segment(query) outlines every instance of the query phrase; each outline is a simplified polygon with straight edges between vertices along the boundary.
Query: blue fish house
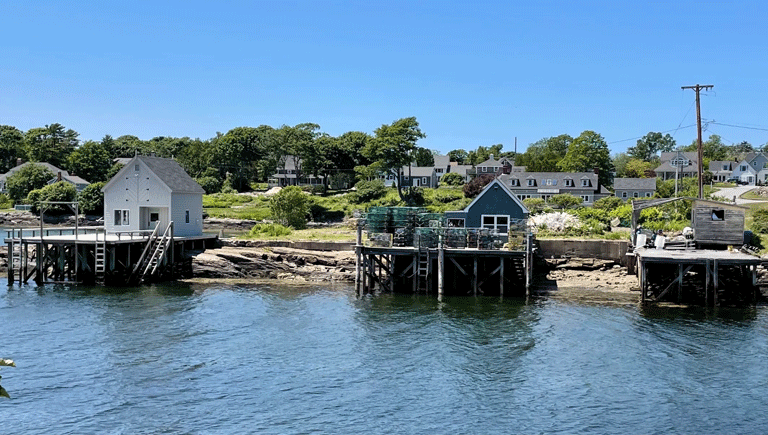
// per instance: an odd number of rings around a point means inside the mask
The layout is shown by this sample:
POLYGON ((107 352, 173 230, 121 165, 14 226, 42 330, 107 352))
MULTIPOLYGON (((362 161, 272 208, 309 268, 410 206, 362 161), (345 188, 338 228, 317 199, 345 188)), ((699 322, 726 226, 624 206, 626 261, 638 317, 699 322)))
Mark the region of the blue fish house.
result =
POLYGON ((518 197, 498 179, 494 179, 463 211, 446 211, 445 214, 447 226, 458 228, 485 228, 493 230, 501 234, 507 234, 510 224, 529 218, 529 211, 518 197))

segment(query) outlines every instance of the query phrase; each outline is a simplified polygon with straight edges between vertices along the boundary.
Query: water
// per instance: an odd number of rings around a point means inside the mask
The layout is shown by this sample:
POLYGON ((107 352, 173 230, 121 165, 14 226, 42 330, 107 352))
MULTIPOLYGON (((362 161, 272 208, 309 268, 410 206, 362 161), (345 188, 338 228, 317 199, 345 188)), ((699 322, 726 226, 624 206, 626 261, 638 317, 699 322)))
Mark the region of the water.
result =
POLYGON ((352 287, 300 287, 181 284, 128 291, 62 286, 0 288, 0 357, 15 359, 17 368, 2 368, 2 384, 14 398, 0 401, 0 426, 4 433, 44 434, 239 433, 703 433, 751 433, 768 431, 768 416, 764 405, 768 391, 768 312, 766 308, 715 311, 677 309, 644 312, 634 305, 611 306, 544 299, 531 303, 483 298, 452 298, 439 302, 433 297, 380 295, 356 299, 352 287))

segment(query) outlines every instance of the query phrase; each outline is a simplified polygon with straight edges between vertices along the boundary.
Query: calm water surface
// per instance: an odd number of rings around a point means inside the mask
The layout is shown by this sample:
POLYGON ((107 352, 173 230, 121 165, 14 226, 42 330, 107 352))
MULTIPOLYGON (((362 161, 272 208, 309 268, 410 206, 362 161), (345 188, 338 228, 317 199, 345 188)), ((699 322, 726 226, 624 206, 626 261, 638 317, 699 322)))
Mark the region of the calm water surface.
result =
POLYGON ((18 367, 2 369, 3 385, 14 398, 0 401, 0 427, 4 433, 42 434, 89 433, 202 433, 206 434, 269 433, 751 433, 768 431, 768 309, 710 311, 677 309, 645 312, 634 306, 581 305, 564 301, 540 300, 529 303, 496 299, 452 298, 439 303, 434 297, 380 295, 357 298, 351 287, 184 285, 146 287, 130 291, 60 286, 0 288, 0 357, 15 359, 18 367))

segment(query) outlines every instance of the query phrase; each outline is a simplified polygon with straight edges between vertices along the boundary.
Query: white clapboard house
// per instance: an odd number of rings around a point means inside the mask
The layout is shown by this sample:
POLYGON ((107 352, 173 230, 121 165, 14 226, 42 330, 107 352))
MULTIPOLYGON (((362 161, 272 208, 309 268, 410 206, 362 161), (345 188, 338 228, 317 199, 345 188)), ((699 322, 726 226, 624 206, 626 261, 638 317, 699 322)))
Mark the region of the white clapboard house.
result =
POLYGON ((204 192, 203 188, 185 172, 183 168, 173 159, 137 155, 126 164, 104 187, 104 220, 107 233, 114 233, 122 231, 152 230, 159 224, 161 233, 173 220, 175 236, 187 237, 202 235, 203 223, 202 196, 204 192))

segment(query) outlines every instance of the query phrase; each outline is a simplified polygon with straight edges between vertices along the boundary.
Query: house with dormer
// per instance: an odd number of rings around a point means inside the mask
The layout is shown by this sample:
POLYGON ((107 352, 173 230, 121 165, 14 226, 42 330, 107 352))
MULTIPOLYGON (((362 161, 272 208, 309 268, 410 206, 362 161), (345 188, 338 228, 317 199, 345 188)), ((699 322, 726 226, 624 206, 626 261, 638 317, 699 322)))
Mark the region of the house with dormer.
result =
POLYGON ((656 178, 614 178, 614 196, 626 201, 631 198, 652 198, 656 191, 656 178))
POLYGON ((78 176, 71 174, 67 171, 45 162, 28 162, 22 163, 17 160, 17 165, 9 170, 7 173, 0 175, 0 193, 7 193, 7 178, 28 165, 37 165, 43 167, 55 175, 46 183, 50 185, 60 181, 64 181, 75 186, 77 192, 80 192, 91 183, 86 180, 78 176))
POLYGON ((735 178, 744 183, 751 185, 755 185, 758 175, 758 171, 747 160, 743 160, 735 165, 730 178, 735 178))
POLYGON ((712 173, 712 180, 715 182, 724 182, 730 178, 731 178, 734 166, 738 164, 738 162, 728 161, 713 161, 715 160, 709 162, 709 172, 712 173))
POLYGON ((674 152, 662 152, 660 157, 661 163, 655 170, 656 176, 664 180, 674 180, 675 178, 698 177, 698 152, 688 152, 676 151, 674 152))
POLYGON ((567 193, 582 199, 584 205, 592 205, 596 200, 612 195, 609 190, 599 184, 597 172, 513 172, 497 177, 521 200, 532 198, 539 198, 547 201, 554 195, 567 193))

